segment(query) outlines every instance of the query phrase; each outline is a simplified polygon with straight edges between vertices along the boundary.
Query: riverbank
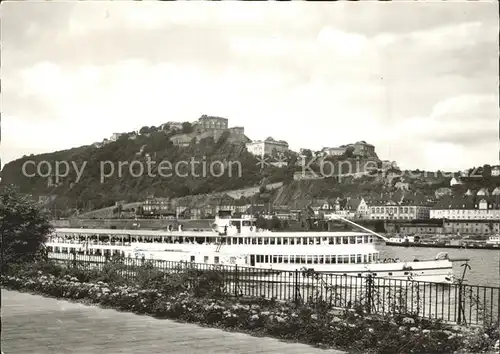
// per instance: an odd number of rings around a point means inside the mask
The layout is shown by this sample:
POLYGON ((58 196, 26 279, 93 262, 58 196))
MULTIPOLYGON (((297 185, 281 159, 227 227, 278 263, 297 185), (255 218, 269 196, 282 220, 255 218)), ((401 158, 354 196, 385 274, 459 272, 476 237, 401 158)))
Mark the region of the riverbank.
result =
MULTIPOLYGON (((447 252, 450 259, 459 259, 468 258, 469 267, 465 273, 466 284, 496 287, 500 287, 500 252, 494 252, 490 250, 478 249, 452 249, 438 248, 416 247, 397 247, 382 245, 376 247, 380 252, 380 258, 398 258, 402 260, 425 259, 434 259, 439 252, 447 252)), ((462 277, 464 270, 463 262, 453 262, 453 272, 456 277, 462 277)))
POLYGON ((352 353, 450 353, 491 352, 499 337, 498 328, 467 327, 446 325, 439 321, 420 319, 410 313, 395 312, 391 315, 377 316, 366 313, 362 308, 354 306, 348 309, 331 310, 321 300, 310 304, 282 302, 260 298, 230 298, 215 271, 195 272, 187 270, 173 274, 169 274, 148 269, 140 269, 140 276, 133 280, 128 280, 110 267, 100 271, 65 268, 49 263, 24 266, 17 267, 1 277, 2 286, 8 289, 28 292, 97 305, 118 310, 195 323, 230 330, 294 341, 321 347, 347 350, 352 353))
POLYGON ((404 242, 400 243, 401 242, 386 242, 386 246, 403 247, 433 248, 456 249, 476 249, 493 250, 500 251, 500 245, 480 244, 455 245, 449 244, 427 243, 404 242))

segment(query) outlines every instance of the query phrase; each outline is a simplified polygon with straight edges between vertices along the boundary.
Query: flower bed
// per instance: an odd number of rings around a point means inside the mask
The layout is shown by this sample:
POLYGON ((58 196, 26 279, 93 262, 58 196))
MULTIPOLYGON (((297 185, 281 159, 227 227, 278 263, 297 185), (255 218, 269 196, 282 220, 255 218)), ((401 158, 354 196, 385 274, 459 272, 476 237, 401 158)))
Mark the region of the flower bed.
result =
POLYGON ((160 318, 167 318, 256 334, 297 341, 321 347, 342 348, 351 352, 370 353, 467 353, 492 352, 499 336, 498 329, 466 328, 455 326, 447 326, 440 322, 416 319, 409 317, 387 317, 363 316, 352 311, 332 311, 318 305, 314 307, 257 299, 216 298, 207 292, 201 293, 193 288, 182 286, 173 287, 163 284, 157 279, 153 283, 155 288, 149 288, 135 284, 127 284, 81 279, 90 277, 81 274, 77 277, 70 274, 55 273, 39 269, 35 271, 17 271, 1 277, 1 283, 6 288, 60 298, 90 303, 119 310, 151 315, 160 318))

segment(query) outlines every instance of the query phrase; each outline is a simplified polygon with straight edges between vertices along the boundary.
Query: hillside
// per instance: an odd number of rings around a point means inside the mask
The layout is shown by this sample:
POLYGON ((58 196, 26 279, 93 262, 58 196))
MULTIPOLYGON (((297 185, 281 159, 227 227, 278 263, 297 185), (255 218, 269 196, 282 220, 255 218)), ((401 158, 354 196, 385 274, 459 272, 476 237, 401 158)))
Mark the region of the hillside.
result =
POLYGON ((254 202, 271 202, 275 205, 301 208, 315 199, 362 196, 368 199, 376 199, 385 193, 391 193, 402 188, 433 199, 450 193, 462 194, 469 189, 476 191, 481 188, 493 189, 499 185, 500 177, 492 177, 491 167, 486 165, 474 171, 474 177, 461 178, 462 184, 450 188, 450 178, 440 173, 427 173, 423 171, 400 171, 395 168, 385 168, 371 145, 360 142, 374 150, 369 154, 353 156, 356 151, 347 151, 341 155, 324 155, 318 159, 322 152, 301 151, 301 160, 297 154, 290 151, 283 155, 288 165, 284 167, 271 163, 269 158, 264 165, 246 150, 245 143, 248 139, 241 128, 231 128, 214 132, 193 130, 189 123, 183 123, 182 129, 172 128, 143 127, 139 133, 118 134, 110 141, 46 154, 25 156, 9 163, 3 167, 1 184, 14 184, 20 187, 21 192, 44 198, 46 207, 53 212, 53 216, 64 217, 75 215, 95 216, 112 214, 116 202, 126 205, 140 202, 151 196, 175 199, 187 206, 200 206, 210 199, 225 194, 248 204, 250 196, 254 202), (262 184, 283 183, 269 195, 253 197, 262 184), (326 178, 311 181, 303 167, 305 161, 315 162, 308 167, 326 178), (378 171, 371 171, 366 168, 369 162, 378 167, 378 171), (26 171, 29 175, 23 173, 24 163, 30 163, 26 171), (157 168, 162 163, 163 171, 157 168), (87 213, 103 208, 95 213, 87 213))
MULTIPOLYGON (((169 137, 174 135, 160 131, 136 136, 132 139, 127 134, 101 147, 87 146, 45 154, 27 156, 4 165, 1 184, 17 184, 23 193, 30 193, 36 196, 56 196, 50 208, 65 209, 77 209, 82 212, 112 206, 116 201, 133 202, 143 200, 149 196, 176 198, 186 196, 240 189, 259 185, 265 176, 270 183, 282 181, 294 174, 285 168, 267 167, 262 171, 255 157, 247 152, 243 142, 235 142, 230 139, 229 134, 224 134, 216 141, 210 137, 198 141, 194 140, 187 146, 174 146, 169 137), (54 175, 50 177, 46 177, 47 165, 40 170, 45 177, 37 175, 30 177, 23 175, 22 168, 26 161, 33 161, 35 165, 47 160, 54 171, 57 161, 67 161, 70 165, 68 175, 57 181, 54 175), (161 175, 157 167, 163 160, 171 163, 172 169, 161 175), (219 178, 210 173, 210 164, 216 160, 226 164, 223 168, 219 163, 214 165, 213 171, 216 175, 223 172, 219 178), (119 163, 133 162, 135 166, 130 170, 128 165, 123 165, 119 174, 119 163), (179 166, 177 176, 174 171, 177 162, 187 162, 179 166), (82 171, 79 181, 74 166, 82 171), (199 163, 193 168, 189 164, 193 159, 199 163), (144 170, 143 175, 138 175, 140 164, 144 170), (111 164, 115 169, 115 173, 110 173, 111 164), (148 163, 152 167, 148 176, 148 163), (166 176, 169 171, 173 176, 166 176), (207 166, 204 172, 203 163, 207 166)), ((34 165, 29 165, 27 173, 35 173, 34 165)), ((65 168, 61 165, 61 172, 65 172, 65 168)))
POLYGON ((351 177, 345 178, 340 182, 332 178, 328 178, 320 180, 308 180, 294 181, 284 186, 274 193, 273 205, 288 205, 294 208, 302 208, 311 201, 317 199, 330 199, 338 197, 355 197, 361 195, 366 196, 379 194, 390 190, 391 188, 387 187, 381 179, 373 178, 365 176, 361 178, 355 178, 351 177))
POLYGON ((339 197, 363 197, 367 200, 379 200, 382 196, 397 192, 398 190, 411 194, 415 193, 428 199, 436 200, 447 194, 443 190, 457 196, 463 196, 469 190, 477 193, 480 189, 485 188, 491 193, 495 187, 500 186, 500 177, 476 175, 476 177, 462 178, 462 184, 450 187, 451 177, 444 176, 440 173, 426 173, 422 171, 419 177, 417 171, 400 171, 397 175, 385 172, 359 177, 344 177, 341 182, 333 178, 327 178, 319 180, 305 180, 293 181, 285 185, 273 193, 272 203, 276 206, 286 206, 299 209, 318 199, 333 199, 339 197))
MULTIPOLYGON (((185 206, 192 208, 200 208, 215 200, 228 196, 234 199, 239 200, 243 198, 248 198, 256 196, 259 192, 261 186, 257 186, 255 187, 250 187, 241 189, 224 191, 223 192, 195 195, 191 195, 178 198, 173 198, 171 201, 173 205, 185 206)), ((77 218, 116 218, 115 206, 94 210, 84 213, 79 214, 77 218)), ((135 202, 121 205, 123 210, 130 209, 134 209, 142 205, 142 202, 135 202)), ((267 184, 266 189, 270 191, 278 189, 284 184, 281 182, 271 184, 267 184)), ((241 202, 246 203, 246 199, 241 202)))

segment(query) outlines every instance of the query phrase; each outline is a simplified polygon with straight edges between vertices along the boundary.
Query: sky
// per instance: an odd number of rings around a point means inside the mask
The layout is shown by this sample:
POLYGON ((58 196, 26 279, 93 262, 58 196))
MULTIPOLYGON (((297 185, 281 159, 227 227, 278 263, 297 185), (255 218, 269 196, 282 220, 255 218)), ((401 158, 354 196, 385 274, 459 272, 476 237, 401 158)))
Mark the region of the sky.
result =
POLYGON ((138 130, 143 126, 159 125, 168 121, 194 121, 203 114, 227 117, 231 126, 244 126, 246 135, 255 140, 271 137, 288 141, 291 149, 333 147, 362 140, 375 145, 379 158, 396 161, 403 168, 455 170, 486 164, 497 164, 499 156, 498 5, 493 2, 315 2, 37 2, 7 2, 1 5, 2 45, 2 132, 1 157, 3 163, 28 155, 87 145, 110 137, 112 133, 138 130))

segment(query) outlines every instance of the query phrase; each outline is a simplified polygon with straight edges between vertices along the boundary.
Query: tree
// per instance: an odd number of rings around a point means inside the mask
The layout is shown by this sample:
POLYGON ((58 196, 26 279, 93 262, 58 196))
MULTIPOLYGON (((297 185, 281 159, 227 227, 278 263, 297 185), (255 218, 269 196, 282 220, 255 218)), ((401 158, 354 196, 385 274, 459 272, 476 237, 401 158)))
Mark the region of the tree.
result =
POLYGON ((492 169, 490 165, 484 165, 482 169, 482 176, 486 178, 492 177, 491 176, 491 171, 492 169))
POLYGON ((355 148, 352 146, 348 146, 344 152, 343 157, 346 158, 352 158, 354 153, 355 148))
POLYGON ((384 221, 380 220, 377 220, 374 224, 375 228, 375 232, 377 232, 382 233, 386 231, 384 221))
POLYGON ((261 216, 259 216, 256 221, 256 227, 262 229, 266 229, 268 225, 267 224, 267 220, 265 219, 261 216))
POLYGON ((123 206, 120 204, 118 204, 113 210, 113 214, 120 214, 120 216, 123 210, 123 206))
POLYGON ((2 272, 14 264, 32 262, 39 258, 45 254, 45 249, 44 245, 48 234, 53 230, 46 215, 42 213, 39 205, 32 200, 30 196, 21 195, 15 187, 11 186, 4 186, 0 192, 0 230, 1 236, 0 247, 2 255, 2 272))
POLYGON ((192 132, 193 130, 192 124, 188 122, 183 122, 182 125, 182 133, 184 134, 188 134, 192 132))
POLYGON ((313 155, 312 151, 309 149, 303 149, 302 148, 301 153, 306 159, 311 159, 313 155))
POLYGON ((287 220, 283 220, 282 225, 281 224, 282 229, 288 229, 289 227, 289 221, 287 220))
POLYGON ((150 127, 146 126, 144 126, 140 129, 139 133, 142 135, 146 134, 150 132, 150 127))
POLYGON ((281 220, 275 216, 273 216, 271 220, 271 225, 270 229, 274 230, 278 230, 281 229, 281 220))

